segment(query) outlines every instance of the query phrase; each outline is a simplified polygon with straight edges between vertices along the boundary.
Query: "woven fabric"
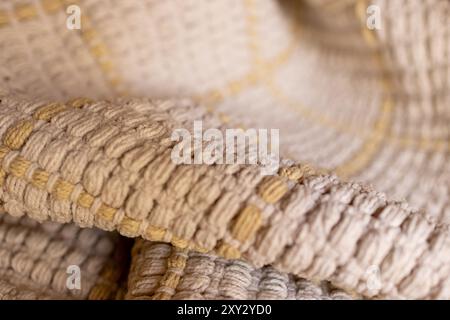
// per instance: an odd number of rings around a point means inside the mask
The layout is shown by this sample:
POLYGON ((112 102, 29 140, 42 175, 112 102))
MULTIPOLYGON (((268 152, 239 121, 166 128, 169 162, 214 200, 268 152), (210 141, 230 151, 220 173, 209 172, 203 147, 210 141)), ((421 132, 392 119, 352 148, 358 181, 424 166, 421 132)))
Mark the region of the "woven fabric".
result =
POLYGON ((450 3, 445 0, 304 1, 204 0, 126 0, 12 0, 0 2, 0 207, 2 212, 0 295, 5 298, 139 298, 272 299, 409 298, 450 299, 450 167, 449 30, 450 3), (170 136, 177 127, 192 130, 193 120, 201 120, 205 128, 280 128, 281 167, 273 176, 262 176, 258 165, 218 164, 177 165, 170 156, 175 145, 170 136), (66 288, 67 265, 80 265, 83 280, 81 292, 66 288), (81 9, 81 30, 66 29, 66 6, 76 3, 81 9), (365 24, 368 5, 379 7, 381 30, 369 30, 365 24), (378 286, 369 285, 372 268, 377 270, 378 286), (127 238, 137 238, 132 250, 127 238))
POLYGON ((271 267, 256 269, 250 264, 242 260, 228 260, 217 256, 176 248, 165 243, 160 243, 138 240, 133 249, 132 269, 130 271, 127 299, 265 299, 296 299, 301 300, 318 299, 322 300, 333 299, 352 299, 350 295, 338 289, 334 288, 327 282, 315 283, 280 272, 271 267))
POLYGON ((124 262, 124 256, 128 255, 130 246, 119 240, 116 235, 90 229, 82 229, 70 224, 63 225, 49 222, 40 224, 27 218, 15 218, 3 212, 0 215, 0 299, 110 299, 122 296, 128 267, 124 262), (67 286, 67 266, 78 265, 83 275, 80 290, 70 290, 67 286))

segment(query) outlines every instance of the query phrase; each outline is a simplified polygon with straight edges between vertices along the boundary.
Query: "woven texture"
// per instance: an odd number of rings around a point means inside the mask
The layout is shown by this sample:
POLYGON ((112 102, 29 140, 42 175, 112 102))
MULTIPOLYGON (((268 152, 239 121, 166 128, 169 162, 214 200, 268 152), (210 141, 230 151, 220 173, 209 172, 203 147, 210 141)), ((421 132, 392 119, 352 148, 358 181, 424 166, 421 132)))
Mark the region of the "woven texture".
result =
POLYGON ((0 2, 0 257, 0 296, 4 298, 271 299, 413 298, 450 299, 450 160, 450 58, 450 4, 447 0, 303 1, 216 0, 212 1, 90 0, 13 0, 0 2), (262 176, 258 165, 176 165, 170 156, 175 144, 170 135, 177 127, 192 130, 193 120, 202 120, 204 128, 280 128, 281 167, 274 176, 262 176), (82 13, 82 30, 66 29, 66 6, 78 3, 82 13), (67 265, 79 265, 82 273, 82 291, 66 289, 67 265), (373 32, 366 27, 366 9, 371 3, 380 7, 381 29, 373 32), (378 269, 378 286, 368 285, 372 268, 378 269))
POLYGON ((351 299, 351 296, 342 291, 332 287, 328 282, 315 283, 286 274, 281 273, 272 267, 266 267, 256 270, 252 265, 241 260, 228 260, 215 256, 176 248, 168 244, 137 240, 133 251, 132 269, 130 271, 127 299, 265 299, 297 299, 301 300, 310 299, 351 299))

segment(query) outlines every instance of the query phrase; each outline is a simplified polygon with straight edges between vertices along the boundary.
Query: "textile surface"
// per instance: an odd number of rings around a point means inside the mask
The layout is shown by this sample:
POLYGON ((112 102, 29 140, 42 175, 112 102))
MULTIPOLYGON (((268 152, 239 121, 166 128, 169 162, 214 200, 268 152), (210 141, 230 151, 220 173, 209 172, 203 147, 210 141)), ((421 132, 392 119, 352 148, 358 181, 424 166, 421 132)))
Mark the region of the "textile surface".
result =
POLYGON ((10 0, 0 2, 0 297, 6 299, 353 299, 367 298, 450 299, 450 158, 450 2, 446 0, 291 0, 168 0, 10 0), (201 120, 204 128, 215 128, 223 132, 230 128, 280 128, 280 167, 274 175, 260 175, 261 164, 176 164, 171 155, 177 143, 170 138, 177 127, 192 130, 193 122, 201 120), (72 4, 81 8, 81 29, 67 29, 67 7, 72 4), (82 285, 76 290, 67 285, 68 266, 79 266, 82 285), (372 31, 366 24, 368 6, 379 8, 380 28, 372 31))

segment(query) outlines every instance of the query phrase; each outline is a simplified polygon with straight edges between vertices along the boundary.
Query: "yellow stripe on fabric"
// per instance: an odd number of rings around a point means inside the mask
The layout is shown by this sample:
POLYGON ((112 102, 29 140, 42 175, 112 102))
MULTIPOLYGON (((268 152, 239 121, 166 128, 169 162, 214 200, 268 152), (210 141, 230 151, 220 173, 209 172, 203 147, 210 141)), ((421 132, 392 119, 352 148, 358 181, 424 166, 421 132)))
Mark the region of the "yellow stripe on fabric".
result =
POLYGON ((282 50, 272 59, 265 60, 261 57, 256 29, 256 25, 258 21, 257 17, 254 12, 255 0, 245 0, 244 4, 246 8, 247 13, 246 17, 248 26, 247 31, 248 40, 252 55, 253 64, 248 73, 237 79, 229 81, 224 87, 212 89, 202 94, 194 96, 194 100, 200 102, 208 107, 212 107, 218 104, 228 97, 237 95, 249 88, 260 83, 262 84, 266 78, 287 61, 294 51, 298 42, 298 34, 299 28, 293 22, 291 27, 293 36, 288 46, 282 50))
POLYGON ((75 187, 74 185, 62 179, 59 179, 56 183, 53 194, 58 200, 69 200, 72 193, 75 187))
MULTIPOLYGON (((224 100, 227 95, 221 92, 231 88, 231 93, 238 94, 250 86, 259 82, 267 77, 271 78, 271 71, 286 61, 294 50, 298 41, 298 27, 294 24, 295 30, 293 39, 288 47, 284 50, 273 60, 263 61, 260 66, 265 66, 266 71, 262 72, 257 70, 253 70, 242 78, 231 81, 223 89, 213 89, 201 95, 193 97, 194 99, 208 106, 217 104, 224 100)), ((441 139, 436 139, 401 137, 394 136, 386 134, 386 142, 403 147, 413 147, 421 150, 440 151, 450 150, 448 141, 441 139)), ((64 1, 60 0, 40 0, 44 11, 50 14, 56 13, 65 8, 64 1)), ((106 73, 115 74, 109 81, 115 86, 122 84, 122 79, 116 76, 117 73, 113 71, 114 65, 111 60, 106 61, 98 61, 101 69, 106 73)), ((38 15, 27 13, 37 11, 31 3, 26 5, 18 6, 17 10, 23 19, 29 19, 38 17, 38 15)), ((352 129, 350 125, 343 124, 338 127, 331 127, 342 132, 348 132, 354 134, 360 135, 365 133, 355 128, 352 129)), ((98 37, 98 33, 92 29, 84 30, 83 39, 91 41, 98 37)), ((376 39, 373 32, 367 29, 363 29, 363 33, 364 37, 368 43, 375 43, 376 39)), ((0 27, 9 24, 10 20, 6 11, 0 10, 0 27)), ((355 0, 344 1, 341 3, 336 2, 337 6, 333 5, 325 6, 324 9, 333 9, 350 4, 355 0)), ((311 114, 306 113, 304 116, 313 121, 317 121, 322 124, 327 121, 311 114)), ((366 1, 358 1, 359 9, 357 9, 359 15, 362 7, 365 11, 366 1)), ((258 22, 254 14, 250 14, 249 22, 253 24, 258 22)), ((221 114, 220 116, 223 120, 228 119, 227 115, 221 114)), ((76 1, 65 1, 67 5, 76 3, 76 1)), ((250 7, 255 3, 251 0, 246 5, 250 7)), ((299 104, 289 102, 298 108, 299 104)), ((250 43, 255 42, 255 39, 251 39, 250 43)), ((253 36, 257 33, 250 32, 253 36)), ((249 29, 255 29, 252 25, 249 29)), ((258 47, 258 45, 252 47, 258 47)))
POLYGON ((248 205, 242 210, 234 224, 231 233, 234 239, 238 240, 240 242, 244 242, 250 238, 254 235, 261 225, 262 220, 261 219, 261 210, 257 207, 252 205, 248 205))
POLYGON ((28 169, 30 168, 31 164, 30 162, 20 157, 19 157, 14 161, 12 162, 9 168, 9 170, 13 176, 20 178, 23 178, 28 169))
POLYGON ((125 83, 116 68, 111 55, 111 51, 103 40, 99 36, 97 30, 93 27, 92 22, 88 15, 84 12, 82 16, 82 27, 80 30, 80 34, 91 55, 99 67, 107 82, 111 88, 121 95, 128 95, 128 92, 124 91, 120 88, 125 83))
POLYGON ((1 164, 1 163, 5 157, 10 151, 10 149, 5 146, 1 146, 0 144, 0 166, 1 164))
POLYGON ((6 11, 2 10, 0 10, 0 27, 3 27, 9 25, 11 21, 6 11))
POLYGON ((239 259, 241 256, 241 252, 236 248, 226 243, 222 243, 218 248, 216 251, 216 253, 220 256, 222 256, 227 259, 239 259))
MULTIPOLYGON (((257 207, 250 204, 242 209, 232 227, 231 231, 231 235, 233 238, 241 243, 243 243, 254 236, 260 227, 262 223, 262 219, 261 210, 257 207)), ((228 259, 237 259, 241 257, 241 253, 239 249, 223 240, 222 242, 218 244, 216 251, 217 254, 224 257, 228 259)))
POLYGON ((82 207, 87 209, 91 208, 92 205, 94 201, 94 197, 89 194, 85 193, 87 192, 82 192, 79 197, 77 201, 77 204, 82 207))
POLYGON ((28 20, 35 18, 38 16, 38 12, 36 8, 33 4, 19 4, 21 5, 17 5, 14 9, 14 13, 17 18, 19 21, 28 20))
POLYGON ((158 300, 166 300, 171 299, 178 285, 181 278, 182 273, 186 265, 187 259, 187 251, 185 250, 172 249, 172 252, 167 262, 167 270, 163 277, 159 282, 160 287, 156 293, 154 294, 152 298, 158 300), (171 291, 170 293, 166 291, 168 287, 171 291))
POLYGON ((31 181, 31 184, 37 188, 43 190, 45 190, 49 179, 49 173, 41 169, 38 169, 34 171, 31 181))
POLYGON ((353 5, 355 0, 334 0, 325 3, 320 7, 324 10, 327 10, 331 12, 333 11, 340 10, 348 6, 353 5))
POLYGON ((69 106, 73 108, 81 108, 93 103, 95 101, 89 98, 79 97, 81 98, 76 98, 68 101, 66 104, 69 106))
POLYGON ((23 120, 18 123, 12 127, 8 128, 3 138, 3 142, 5 145, 7 147, 14 150, 21 148, 28 138, 32 131, 34 126, 32 120, 23 120))
POLYGON ((297 181, 301 179, 302 178, 310 176, 317 173, 311 166, 305 165, 294 165, 296 166, 288 167, 284 167, 280 169, 280 176, 287 178, 289 180, 293 181, 297 181))
MULTIPOLYGON (((145 238, 152 241, 161 241, 165 239, 170 239, 170 241, 175 247, 192 249, 201 252, 206 252, 209 250, 197 245, 195 242, 172 235, 167 229, 161 228, 154 226, 147 226, 144 232, 140 232, 142 221, 124 217, 117 227, 118 230, 132 237, 141 235, 145 238)), ((2 161, 9 153, 22 147, 29 137, 33 129, 33 120, 22 120, 9 128, 4 135, 3 140, 4 145, 0 145, 0 182, 3 183, 7 174, 1 166, 2 161)), ((67 106, 62 104, 50 104, 37 108, 33 115, 34 119, 50 122, 52 118, 61 112, 67 110, 67 106)), ((53 186, 49 193, 59 200, 70 200, 75 187, 75 185, 66 180, 59 178, 53 186)), ((9 173, 16 178, 26 179, 25 174, 32 164, 32 162, 20 156, 16 156, 9 165, 9 173)), ((34 187, 45 191, 50 178, 50 173, 40 168, 34 170, 31 177, 27 179, 34 187)), ((99 219, 105 221, 112 222, 118 210, 102 202, 94 215, 99 219)), ((82 189, 77 199, 73 201, 82 208, 90 209, 94 203, 95 197, 82 189)), ((92 100, 81 98, 69 101, 68 105, 73 108, 81 108, 92 102, 92 100)))
POLYGON ((359 172, 364 169, 369 162, 374 158, 385 138, 385 132, 388 130, 390 122, 390 117, 393 107, 392 101, 388 98, 383 105, 380 116, 372 131, 367 139, 363 144, 356 156, 354 156, 351 160, 336 168, 335 171, 340 177, 349 177, 355 173, 359 172))
POLYGON ((252 53, 253 64, 257 65, 261 64, 260 49, 260 44, 258 40, 256 25, 258 24, 258 18, 254 11, 255 7, 255 0, 244 0, 244 5, 246 9, 247 33, 248 38, 249 40, 249 44, 250 50, 252 53))
POLYGON ((6 177, 6 172, 2 169, 0 167, 0 186, 1 188, 3 184, 6 177))
POLYGON ((282 198, 288 190, 288 187, 281 177, 275 176, 265 177, 258 187, 258 193, 264 201, 270 204, 274 204, 282 198))
MULTIPOLYGON (((70 195, 76 186, 65 180, 59 179, 49 193, 57 199, 64 200, 70 200, 70 195)), ((10 164, 10 174, 15 177, 25 179, 24 173, 31 166, 31 162, 18 155, 10 164)), ((130 237, 140 236, 140 226, 143 221, 139 221, 126 217, 118 224, 117 229, 127 232, 130 237)), ((153 226, 149 226, 141 235, 149 241, 161 241, 165 238, 169 231, 166 229, 153 226)), ((43 169, 37 169, 33 174, 29 182, 34 186, 42 190, 46 189, 50 174, 43 169)), ((191 241, 174 236, 172 236, 169 242, 175 246, 181 245, 181 248, 189 248, 201 252, 206 252, 210 250, 202 247, 191 241)), ((118 209, 112 207, 102 203, 95 215, 100 218, 108 221, 112 221, 118 209)), ((74 202, 83 207, 90 208, 95 198, 84 190, 76 201, 74 202)), ((0 161, 7 148, 0 146, 0 161)), ((4 170, 0 167, 2 180, 5 178, 4 170)))
POLYGON ((100 273, 98 281, 91 289, 88 296, 88 300, 103 300, 115 298, 110 294, 114 291, 117 290, 122 272, 121 268, 116 263, 109 261, 103 268, 100 273))
POLYGON ((375 60, 382 71, 383 76, 380 81, 385 97, 380 112, 380 116, 376 121, 373 128, 368 137, 356 155, 335 169, 336 173, 341 177, 348 178, 360 172, 374 159, 387 135, 391 125, 394 103, 391 97, 392 87, 391 79, 387 76, 386 68, 382 54, 379 50, 379 41, 374 30, 369 30, 366 26, 366 8, 369 6, 367 0, 358 0, 355 5, 355 13, 362 26, 362 35, 368 47, 376 49, 375 60))
MULTIPOLYGON (((121 234, 126 235, 130 235, 139 234, 140 222, 131 218, 125 217, 124 217, 121 222, 118 230, 121 234)), ((108 210, 103 213, 104 218, 109 221, 112 221, 116 212, 112 210, 108 210)))
POLYGON ((61 0, 41 0, 42 7, 43 7, 45 12, 49 14, 57 13, 63 9, 63 4, 61 0))
POLYGON ((67 109, 67 108, 64 104, 58 103, 51 103, 53 104, 46 105, 41 107, 34 113, 33 118, 37 120, 41 120, 48 121, 55 116, 61 112, 67 109))

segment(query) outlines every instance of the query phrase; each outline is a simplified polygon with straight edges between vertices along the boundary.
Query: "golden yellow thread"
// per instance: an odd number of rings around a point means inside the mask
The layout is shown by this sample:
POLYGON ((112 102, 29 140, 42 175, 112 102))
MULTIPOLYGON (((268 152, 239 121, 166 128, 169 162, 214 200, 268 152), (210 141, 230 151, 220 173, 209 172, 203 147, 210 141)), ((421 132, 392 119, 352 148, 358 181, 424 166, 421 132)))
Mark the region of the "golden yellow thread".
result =
POLYGON ((73 99, 67 102, 67 105, 73 108, 81 108, 85 106, 93 103, 94 102, 92 99, 86 98, 75 98, 77 99, 73 99))
POLYGON ((260 209, 252 205, 248 205, 242 210, 234 224, 232 229, 231 234, 233 238, 241 242, 245 241, 252 237, 259 228, 261 224, 261 213, 260 209))
POLYGON ((32 182, 32 185, 42 190, 45 190, 49 179, 49 173, 43 170, 39 169, 37 169, 33 174, 31 184, 32 182))
POLYGON ((363 24, 364 24, 361 30, 362 32, 363 37, 368 45, 372 48, 377 48, 378 44, 377 38, 375 34, 375 30, 370 30, 370 29, 366 27, 365 23, 366 17, 366 12, 368 5, 366 0, 358 0, 355 4, 355 11, 356 15, 360 20, 364 22, 363 24))
POLYGON ((66 106, 60 103, 51 103, 53 104, 46 105, 42 107, 41 107, 35 112, 33 116, 36 120, 40 120, 49 121, 55 116, 65 110, 66 110, 66 106))
POLYGON ((122 81, 121 77, 120 77, 116 75, 112 76, 110 75, 109 81, 112 86, 114 87, 119 86, 122 82, 122 81))
POLYGON ((10 149, 4 146, 0 146, 0 162, 3 161, 4 157, 11 151, 10 149))
POLYGON ((98 210, 97 212, 97 216, 102 219, 109 221, 112 221, 116 212, 117 212, 117 209, 111 207, 105 204, 102 204, 98 210))
POLYGON ((8 129, 3 139, 4 144, 11 149, 16 150, 22 147, 28 138, 31 133, 33 129, 33 122, 29 120, 23 120, 14 126, 8 129))
MULTIPOLYGON (((356 173, 361 171, 375 156, 386 137, 390 126, 393 107, 393 102, 390 96, 390 92, 392 87, 389 77, 384 76, 379 80, 384 90, 385 97, 382 107, 380 111, 380 115, 375 124, 373 129, 355 157, 335 169, 336 173, 344 178, 349 177, 356 173)), ((369 47, 378 49, 379 45, 378 40, 373 31, 369 30, 365 27, 365 11, 367 7, 367 0, 359 0, 355 6, 355 12, 362 24, 362 35, 369 47)), ((375 60, 383 71, 386 69, 380 52, 377 50, 375 56, 375 60)))
POLYGON ((211 251, 211 250, 204 247, 200 246, 193 242, 190 242, 188 248, 194 251, 196 251, 202 253, 207 253, 211 251))
POLYGON ((260 49, 259 43, 257 35, 257 31, 255 27, 258 22, 258 17, 254 14, 255 0, 244 0, 244 4, 247 12, 246 16, 247 24, 248 24, 247 29, 247 33, 249 44, 250 49, 252 53, 253 62, 256 66, 261 63, 261 58, 259 53, 260 49))
MULTIPOLYGON (((160 287, 165 288, 169 288, 175 290, 177 287, 181 278, 180 272, 185 269, 187 259, 187 255, 182 253, 186 253, 185 249, 181 252, 177 250, 173 250, 168 260, 167 265, 167 271, 164 275, 160 282, 160 287)), ((164 291, 159 291, 153 295, 152 299, 170 299, 172 295, 171 293, 164 291)))
POLYGON ((41 0, 41 3, 44 9, 47 13, 52 14, 62 10, 63 6, 62 2, 59 0, 41 0))
POLYGON ((188 247, 189 243, 187 240, 174 236, 173 236, 171 240, 171 243, 175 246, 182 249, 188 247))
POLYGON ((100 45, 96 45, 90 48, 91 52, 94 56, 98 58, 108 54, 108 52, 104 44, 98 44, 100 45))
POLYGON ((19 5, 15 7, 15 14, 17 18, 19 21, 24 20, 28 20, 37 17, 38 14, 36 8, 31 4, 26 4, 22 5, 19 5))
POLYGON ((3 184, 6 176, 6 172, 2 169, 0 167, 0 188, 3 184))
POLYGON ((99 61, 100 68, 101 68, 103 72, 108 73, 113 71, 114 67, 111 61, 101 61, 100 63, 99 61))
POLYGON ((98 34, 95 30, 91 29, 88 29, 82 33, 83 39, 86 41, 91 41, 95 39, 98 35, 98 34))
POLYGON ((30 167, 31 163, 25 159, 19 156, 20 157, 15 158, 11 164, 10 165, 10 173, 19 178, 22 178, 30 167))
POLYGON ((153 241, 162 241, 164 238, 166 231, 165 229, 156 227, 154 226, 148 226, 146 231, 145 233, 148 239, 150 239, 153 241))
POLYGON ((184 268, 186 265, 186 256, 178 254, 168 259, 168 268, 184 269, 184 268))
MULTIPOLYGON (((5 146, 0 145, 0 162, 12 149, 22 145, 32 131, 33 127, 31 121, 25 121, 7 131, 4 139, 9 144, 9 148, 5 146)), ((35 119, 49 121, 53 116, 66 109, 64 105, 60 104, 54 104, 40 107, 33 115, 35 119)), ((56 183, 52 194, 59 199, 68 199, 76 186, 60 178, 56 183)), ((32 185, 42 190, 46 189, 50 174, 44 170, 36 168, 30 181, 32 185)), ((19 157, 13 161, 10 167, 12 175, 21 178, 32 163, 19 157)), ((148 226, 143 237, 152 241, 162 241, 168 230, 152 226, 148 226)), ((176 247, 183 248, 189 248, 201 252, 210 251, 188 240, 173 236, 170 242, 176 247)), ((137 235, 139 231, 140 222, 126 217, 122 221, 119 227, 123 231, 133 235, 137 235)), ((105 204, 101 204, 96 216, 107 221, 112 221, 117 209, 110 207, 105 204)), ((76 203, 83 208, 91 208, 93 204, 94 200, 93 196, 83 191, 79 196, 76 203)), ((75 108, 79 108, 94 101, 84 98, 80 98, 69 101, 68 105, 75 108)), ((0 182, 3 183, 6 174, 0 167, 0 182)))
POLYGON ((316 174, 316 172, 313 168, 308 165, 294 165, 296 166, 288 167, 284 167, 280 169, 280 176, 284 177, 292 181, 297 181, 301 179, 302 178, 310 176, 316 174))
POLYGON ((171 288, 175 288, 177 284, 180 276, 172 272, 168 272, 164 277, 161 282, 161 285, 167 287, 171 288))
POLYGON ((74 189, 74 185, 64 180, 60 179, 56 182, 53 192, 55 197, 60 200, 68 200, 74 189))
POLYGON ((375 48, 377 45, 377 40, 373 30, 371 30, 367 28, 363 28, 362 33, 365 40, 370 47, 375 48))
MULTIPOLYGON (((165 274, 163 278, 160 282, 160 286, 165 287, 171 288, 175 289, 176 288, 178 284, 180 279, 180 275, 177 274, 172 272, 169 272, 165 274)), ((163 291, 159 291, 153 295, 152 299, 159 300, 167 300, 171 299, 172 295, 168 293, 163 291)))
POLYGON ((99 280, 90 291, 88 299, 90 300, 109 299, 112 291, 111 287, 112 285, 114 290, 118 287, 117 284, 120 278, 122 273, 121 268, 117 268, 117 264, 113 262, 108 262, 104 267, 101 272, 99 280))
POLYGON ((111 61, 111 57, 110 51, 105 43, 99 39, 98 33, 91 25, 90 18, 83 14, 82 19, 82 23, 83 27, 81 30, 81 36, 87 45, 90 53, 95 60, 100 69, 103 73, 107 81, 111 87, 122 94, 126 94, 126 92, 123 92, 117 88, 123 84, 123 80, 121 76, 119 76, 117 70, 115 70, 114 65, 111 61))
MULTIPOLYGON (((62 179, 58 179, 51 194, 58 199, 70 199, 70 194, 74 191, 75 186, 69 182, 62 179)), ((46 190, 50 175, 47 171, 40 169, 35 169, 29 183, 41 190, 46 190)), ((18 178, 23 178, 25 173, 29 169, 31 162, 19 156, 10 165, 12 175, 18 178)), ((180 247, 181 249, 188 248, 201 252, 209 252, 207 248, 202 247, 191 241, 174 236, 169 242, 176 247, 180 247)), ((165 236, 168 231, 165 229, 152 226, 148 226, 143 236, 150 241, 163 241, 165 236)), ((140 221, 125 217, 122 221, 119 227, 123 231, 134 236, 138 235, 139 231, 140 221)), ((105 204, 101 204, 100 208, 98 209, 97 216, 108 221, 112 221, 117 210, 105 204)), ((94 201, 93 196, 83 191, 75 202, 81 207, 90 209, 94 201)), ((4 158, 12 150, 0 144, 0 163, 4 158)), ((0 168, 0 185, 3 183, 6 176, 4 169, 0 168)))
POLYGON ((375 125, 373 130, 361 148, 356 157, 355 157, 349 162, 336 168, 336 173, 340 176, 344 177, 348 177, 354 173, 359 171, 363 169, 366 165, 374 156, 377 152, 384 138, 384 132, 388 129, 389 125, 389 120, 393 107, 391 100, 387 99, 384 104, 381 111, 381 115, 377 121, 375 125))
POLYGON ((260 184, 258 188, 258 192, 262 199, 268 203, 273 204, 280 200, 288 190, 288 186, 283 180, 282 178, 276 176, 272 176, 264 179, 260 184))
POLYGON ((110 286, 107 285, 103 283, 98 283, 92 288, 89 294, 88 300, 105 300, 109 298, 110 298, 111 290, 110 286))
POLYGON ((171 295, 168 294, 164 292, 158 292, 156 293, 152 296, 153 301, 154 300, 169 300, 171 299, 171 295))
POLYGON ((286 62, 295 50, 298 38, 299 29, 296 24, 291 25, 293 36, 288 46, 275 56, 276 57, 272 60, 263 61, 259 53, 259 47, 255 25, 257 21, 257 17, 251 12, 255 3, 253 0, 246 0, 245 4, 247 9, 248 33, 249 43, 253 56, 253 65, 249 73, 245 74, 243 77, 229 82, 221 89, 212 89, 201 95, 194 96, 194 100, 199 102, 210 108, 210 113, 214 110, 212 107, 223 101, 228 96, 234 96, 242 92, 247 88, 257 84, 260 82, 264 83, 265 79, 273 74, 277 68, 286 62))
POLYGON ((360 133, 356 129, 345 123, 339 123, 333 118, 317 112, 312 108, 311 108, 292 100, 280 89, 273 79, 267 78, 265 82, 267 88, 272 97, 281 103, 281 104, 285 105, 299 113, 301 116, 324 126, 328 128, 334 129, 340 132, 349 133, 356 132, 360 133))
POLYGON ((78 198, 77 203, 80 206, 84 208, 90 208, 92 205, 94 201, 94 197, 89 194, 85 192, 82 192, 78 198))
POLYGON ((219 256, 222 256, 227 259, 239 259, 241 255, 240 251, 237 249, 233 247, 228 244, 224 243, 223 243, 218 247, 217 251, 216 251, 219 256))
POLYGON ((327 10, 331 12, 333 11, 340 10, 344 9, 344 8, 353 4, 355 0, 341 0, 337 1, 331 1, 324 3, 325 4, 321 7, 325 10, 327 10))
MULTIPOLYGON (((119 228, 119 230, 128 235, 138 235, 141 222, 130 218, 128 217, 124 217, 120 223, 119 228)), ((110 220, 112 220, 113 216, 112 216, 110 220)))
POLYGON ((10 22, 10 20, 6 12, 2 10, 0 10, 0 27, 2 27, 8 25, 10 22))

